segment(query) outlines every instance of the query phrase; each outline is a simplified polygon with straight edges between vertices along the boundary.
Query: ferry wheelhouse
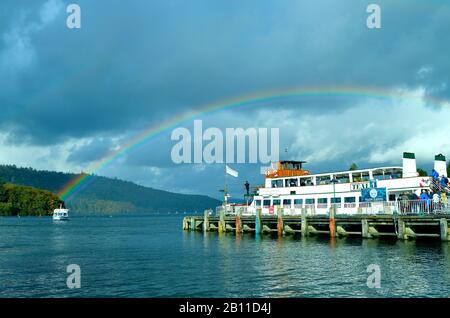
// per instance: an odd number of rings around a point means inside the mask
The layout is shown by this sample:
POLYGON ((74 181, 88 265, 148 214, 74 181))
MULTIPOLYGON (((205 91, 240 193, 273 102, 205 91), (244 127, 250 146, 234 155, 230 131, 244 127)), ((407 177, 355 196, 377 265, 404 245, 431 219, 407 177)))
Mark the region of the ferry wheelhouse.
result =
MULTIPOLYGON (((308 214, 328 214, 332 206, 336 206, 336 211, 340 214, 391 214, 400 209, 398 203, 402 200, 417 204, 410 209, 417 210, 427 207, 420 206, 419 196, 423 190, 432 191, 436 184, 432 177, 419 176, 417 172, 415 154, 404 152, 402 166, 391 166, 363 169, 313 174, 303 168, 305 161, 280 161, 272 164, 272 168, 266 171, 264 186, 257 189, 252 201, 245 212, 252 215, 260 208, 263 215, 276 214, 280 208, 285 215, 292 215, 301 214, 304 208, 308 214)), ((434 168, 440 176, 447 176, 445 156, 438 154, 435 158, 434 168)))

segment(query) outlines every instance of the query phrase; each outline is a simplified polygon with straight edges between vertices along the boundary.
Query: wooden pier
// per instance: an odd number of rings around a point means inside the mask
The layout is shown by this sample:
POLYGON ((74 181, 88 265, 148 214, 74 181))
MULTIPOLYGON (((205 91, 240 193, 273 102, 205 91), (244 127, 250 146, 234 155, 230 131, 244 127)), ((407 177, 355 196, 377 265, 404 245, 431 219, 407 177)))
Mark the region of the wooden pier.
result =
POLYGON ((332 216, 324 215, 307 215, 306 211, 302 211, 302 215, 284 215, 280 213, 276 215, 261 215, 260 211, 254 216, 233 215, 227 216, 221 211, 218 216, 211 216, 207 210, 203 216, 188 216, 183 219, 183 230, 190 231, 203 231, 232 232, 238 235, 242 233, 252 233, 256 235, 273 233, 279 236, 290 235, 300 233, 302 237, 317 235, 327 235, 333 237, 358 236, 365 238, 394 237, 403 240, 426 238, 439 239, 443 241, 450 241, 450 214, 416 215, 343 215, 332 216))

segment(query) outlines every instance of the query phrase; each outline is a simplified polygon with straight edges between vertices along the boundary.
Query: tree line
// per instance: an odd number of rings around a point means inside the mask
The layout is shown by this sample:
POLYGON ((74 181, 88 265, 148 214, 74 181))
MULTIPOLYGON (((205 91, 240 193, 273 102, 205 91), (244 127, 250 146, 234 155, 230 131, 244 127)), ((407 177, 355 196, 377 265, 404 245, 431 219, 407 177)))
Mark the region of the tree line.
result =
POLYGON ((59 207, 60 205, 64 205, 64 202, 57 196, 49 191, 38 189, 28 186, 16 185, 0 181, 0 216, 39 216, 52 215, 54 209, 59 207))

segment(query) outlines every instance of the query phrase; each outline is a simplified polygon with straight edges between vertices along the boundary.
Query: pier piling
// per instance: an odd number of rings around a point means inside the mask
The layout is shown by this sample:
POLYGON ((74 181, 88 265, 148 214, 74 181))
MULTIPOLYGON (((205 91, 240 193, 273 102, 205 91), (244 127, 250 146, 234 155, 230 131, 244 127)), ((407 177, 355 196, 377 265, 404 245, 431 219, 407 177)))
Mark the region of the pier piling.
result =
POLYGON ((335 214, 335 206, 333 206, 329 208, 331 209, 330 210, 329 225, 330 237, 334 238, 335 236, 336 238, 336 231, 335 214))
POLYGON ((365 238, 372 238, 372 236, 369 232, 369 226, 368 221, 367 219, 363 219, 361 220, 362 230, 362 237, 365 238))
POLYGON ((277 210, 277 230, 278 236, 282 236, 284 233, 283 216, 283 211, 282 209, 278 207, 277 210))
POLYGON ((405 220, 401 218, 399 218, 398 221, 398 238, 403 240, 407 240, 410 238, 415 238, 415 234, 413 230, 409 227, 406 224, 405 220))
POLYGON ((442 241, 450 241, 449 231, 447 219, 445 218, 441 218, 440 221, 440 236, 442 241))
POLYGON ((262 226, 261 217, 262 211, 259 207, 256 212, 255 221, 255 234, 257 235, 261 234, 262 230, 262 226))
POLYGON ((307 214, 306 208, 302 208, 301 211, 301 233, 302 237, 304 237, 308 236, 308 231, 307 216, 306 218, 307 214))
POLYGON ((243 217, 241 212, 237 211, 236 215, 226 215, 224 210, 220 211, 218 215, 211 215, 209 210, 204 211, 204 215, 196 216, 187 216, 183 218, 183 230, 190 231, 203 231, 232 232, 236 234, 253 232, 257 235, 276 233, 280 236, 299 233, 304 237, 315 235, 325 235, 334 237, 358 236, 364 238, 392 237, 403 240, 429 238, 433 238, 448 242, 450 241, 450 231, 449 227, 450 215, 443 214, 435 215, 420 214, 414 215, 388 215, 384 214, 368 215, 334 215, 335 211, 330 211, 330 215, 311 215, 307 209, 302 209, 302 215, 285 215, 285 210, 276 208, 276 214, 268 214, 262 215, 262 209, 258 208, 255 215, 243 217))
POLYGON ((206 232, 210 231, 209 218, 209 214, 210 210, 205 210, 204 213, 203 227, 203 231, 206 232))
POLYGON ((242 223, 241 219, 242 215, 242 211, 239 211, 236 216, 236 228, 235 226, 236 233, 237 235, 242 233, 242 223))
POLYGON ((226 230, 225 216, 225 212, 224 209, 221 209, 219 212, 219 217, 218 232, 221 233, 225 232, 226 230))
POLYGON ((191 217, 190 221, 190 225, 189 226, 191 230, 196 230, 196 218, 192 217, 191 217))

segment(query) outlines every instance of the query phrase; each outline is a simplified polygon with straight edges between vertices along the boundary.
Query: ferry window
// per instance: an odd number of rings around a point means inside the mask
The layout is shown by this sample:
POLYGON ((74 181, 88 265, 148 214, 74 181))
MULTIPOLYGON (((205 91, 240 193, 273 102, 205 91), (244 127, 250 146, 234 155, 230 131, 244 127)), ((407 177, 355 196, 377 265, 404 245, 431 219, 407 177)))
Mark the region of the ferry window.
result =
POLYGON ((361 175, 362 181, 369 181, 370 179, 369 172, 365 172, 361 173, 361 175))
POLYGON ((298 180, 295 178, 290 178, 292 179, 287 179, 285 180, 287 188, 288 187, 296 187, 298 184, 298 180))
POLYGON ((277 179, 279 180, 272 180, 272 188, 276 188, 283 187, 283 180, 281 179, 277 179))
POLYGON ((303 203, 303 199, 294 199, 294 205, 299 206, 301 206, 303 203))
POLYGON ((356 202, 356 198, 354 197, 345 197, 344 200, 345 203, 354 203, 356 202))
POLYGON ((331 203, 341 203, 341 198, 340 197, 338 198, 331 198, 331 203))
POLYGON ((373 179, 378 180, 382 180, 386 179, 387 176, 385 175, 383 170, 375 170, 371 173, 373 174, 373 179))
POLYGON ((263 200, 263 205, 266 207, 270 206, 270 200, 263 200))
POLYGON ((362 181, 361 174, 359 173, 352 173, 352 178, 353 182, 360 182, 362 181))
POLYGON ((290 206, 291 204, 291 200, 289 199, 283 199, 283 206, 290 206))
POLYGON ((328 201, 328 199, 326 198, 319 198, 318 201, 319 204, 326 204, 328 201))
POLYGON ((261 206, 261 200, 255 200, 255 205, 257 206, 261 206))
POLYGON ((296 191, 290 191, 291 196, 292 195, 295 195, 296 193, 296 191))
POLYGON ((300 181, 300 185, 303 186, 311 186, 313 185, 312 178, 310 177, 308 178, 301 178, 300 181))
POLYGON ((336 175, 335 178, 338 182, 339 183, 349 183, 349 174, 339 174, 341 175, 336 175))
POLYGON ((273 205, 276 206, 280 206, 281 204, 281 200, 277 199, 274 199, 273 201, 273 205))
POLYGON ((393 179, 393 176, 392 171, 385 171, 384 178, 384 179, 388 180, 389 179, 393 179))
POLYGON ((354 173, 352 174, 353 182, 357 182, 370 181, 369 172, 365 171, 367 172, 360 172, 354 173))
POLYGON ((315 199, 306 199, 305 202, 305 204, 314 204, 315 203, 315 199))
POLYGON ((395 201, 396 197, 395 194, 389 194, 389 201, 395 201))
POLYGON ((329 175, 325 176, 318 176, 316 180, 316 181, 318 185, 322 185, 329 184, 331 179, 329 175))
POLYGON ((395 170, 394 172, 393 170, 392 177, 393 179, 397 179, 402 177, 402 175, 401 171, 395 170))

